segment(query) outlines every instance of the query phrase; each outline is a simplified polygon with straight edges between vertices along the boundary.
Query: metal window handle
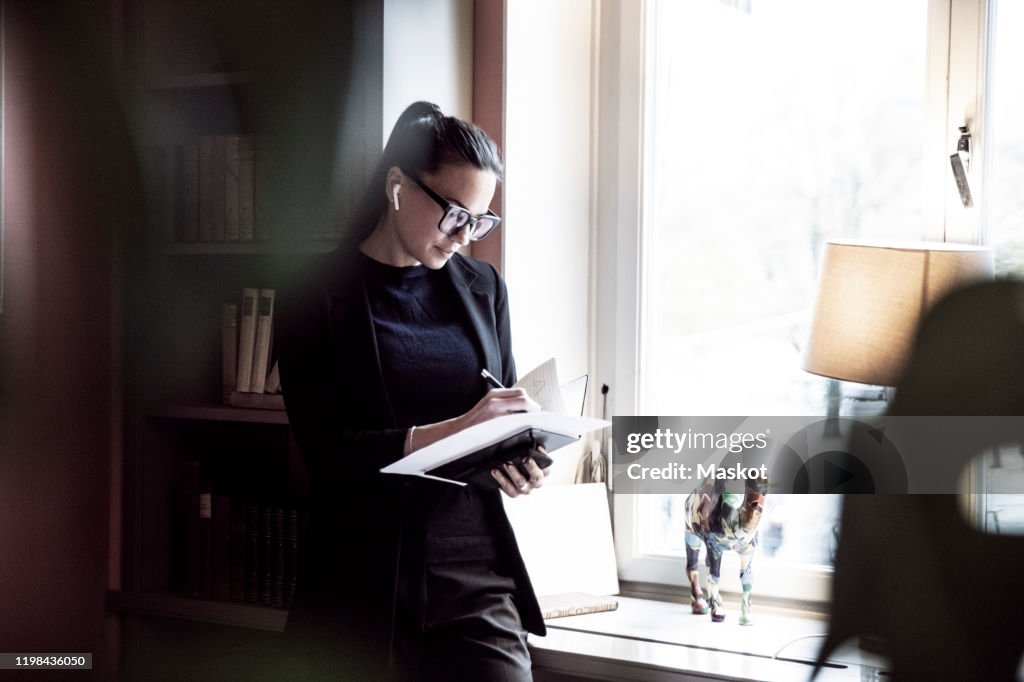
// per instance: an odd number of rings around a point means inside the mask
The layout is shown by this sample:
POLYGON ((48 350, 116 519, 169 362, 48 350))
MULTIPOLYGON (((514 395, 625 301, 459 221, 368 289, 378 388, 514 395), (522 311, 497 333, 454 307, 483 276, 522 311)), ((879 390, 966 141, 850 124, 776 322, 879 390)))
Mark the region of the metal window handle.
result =
POLYGON ((950 156, 950 162, 961 201, 965 209, 974 206, 967 176, 970 168, 971 146, 971 135, 967 126, 960 126, 959 130, 961 134, 957 142, 956 152, 950 156))
POLYGON ((960 136, 958 140, 956 150, 957 154, 960 158, 965 171, 970 173, 971 149, 971 134, 967 126, 959 126, 960 136))

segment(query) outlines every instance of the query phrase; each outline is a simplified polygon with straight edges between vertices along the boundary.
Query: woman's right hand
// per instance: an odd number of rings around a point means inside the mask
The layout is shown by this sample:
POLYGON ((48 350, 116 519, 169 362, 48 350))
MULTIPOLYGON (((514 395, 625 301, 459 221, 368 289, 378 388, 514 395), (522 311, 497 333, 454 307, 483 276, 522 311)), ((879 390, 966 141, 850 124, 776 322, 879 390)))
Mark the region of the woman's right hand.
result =
POLYGON ((540 405, 531 398, 523 388, 496 388, 490 390, 467 412, 456 419, 458 423, 458 431, 491 419, 509 414, 540 411, 540 405))
POLYGON ((407 436, 403 456, 410 454, 417 450, 469 427, 507 414, 539 411, 540 407, 538 403, 529 397, 525 390, 520 388, 506 388, 502 389, 491 389, 468 412, 440 423, 416 426, 407 436))

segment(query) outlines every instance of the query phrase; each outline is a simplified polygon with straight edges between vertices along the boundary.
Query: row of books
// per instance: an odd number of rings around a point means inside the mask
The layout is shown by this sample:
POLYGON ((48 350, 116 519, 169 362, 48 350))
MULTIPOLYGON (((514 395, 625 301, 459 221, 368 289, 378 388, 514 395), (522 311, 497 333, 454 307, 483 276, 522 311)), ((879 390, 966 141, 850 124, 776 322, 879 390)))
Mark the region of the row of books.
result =
POLYGON ((274 289, 243 288, 241 305, 225 302, 222 306, 222 374, 223 402, 232 406, 283 409, 277 362, 272 362, 273 318, 276 293, 274 289))
POLYGON ((215 493, 201 477, 199 461, 187 461, 184 466, 183 512, 185 516, 185 595, 190 597, 251 603, 287 609, 293 602, 299 566, 299 550, 308 520, 307 511, 291 506, 254 503, 241 497, 215 493))
POLYGON ((206 135, 184 144, 152 147, 148 177, 153 219, 166 227, 169 239, 176 242, 241 242, 270 239, 269 229, 256 220, 255 195, 256 142, 254 135, 206 135))
POLYGON ((269 238, 269 234, 256 224, 254 216, 254 172, 256 160, 256 145, 254 135, 209 135, 175 147, 175 198, 176 237, 178 241, 189 242, 249 241, 269 238))

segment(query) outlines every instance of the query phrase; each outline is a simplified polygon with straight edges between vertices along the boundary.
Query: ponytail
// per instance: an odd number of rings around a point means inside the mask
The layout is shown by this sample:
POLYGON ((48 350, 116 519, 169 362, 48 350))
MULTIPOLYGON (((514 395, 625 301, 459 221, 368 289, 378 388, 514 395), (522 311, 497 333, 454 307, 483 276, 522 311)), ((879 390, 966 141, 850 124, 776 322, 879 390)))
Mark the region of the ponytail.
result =
POLYGON ((361 242, 372 232, 387 206, 387 196, 383 190, 387 174, 391 167, 398 167, 407 172, 419 175, 433 173, 443 164, 468 164, 478 169, 492 171, 500 181, 503 175, 503 165, 495 142, 475 124, 450 116, 445 116, 437 105, 426 101, 418 101, 409 105, 398 118, 347 233, 347 239, 355 243, 361 242))

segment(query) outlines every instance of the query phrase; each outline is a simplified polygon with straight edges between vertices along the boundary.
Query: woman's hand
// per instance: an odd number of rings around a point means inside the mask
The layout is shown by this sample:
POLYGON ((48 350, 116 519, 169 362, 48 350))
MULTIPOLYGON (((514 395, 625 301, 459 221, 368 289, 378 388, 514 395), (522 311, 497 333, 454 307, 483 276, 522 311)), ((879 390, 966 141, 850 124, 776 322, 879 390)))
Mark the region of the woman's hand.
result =
MULTIPOLYGON (((519 467, 513 462, 507 462, 500 468, 492 469, 491 474, 497 482, 501 490, 508 496, 512 498, 528 494, 534 489, 542 486, 545 478, 550 472, 550 467, 542 470, 531 456, 525 454, 519 467), (521 469, 525 470, 525 475, 521 469)), ((537 449, 546 454, 545 450, 541 447, 537 449)))
POLYGON ((508 414, 539 411, 540 407, 538 403, 529 397, 525 390, 520 388, 509 388, 505 389, 491 389, 467 412, 462 415, 439 423, 417 426, 411 436, 407 437, 403 455, 404 456, 471 426, 508 414))
POLYGON ((504 388, 502 389, 491 389, 469 411, 457 418, 459 425, 459 430, 508 414, 540 411, 540 405, 531 398, 523 388, 504 388))

